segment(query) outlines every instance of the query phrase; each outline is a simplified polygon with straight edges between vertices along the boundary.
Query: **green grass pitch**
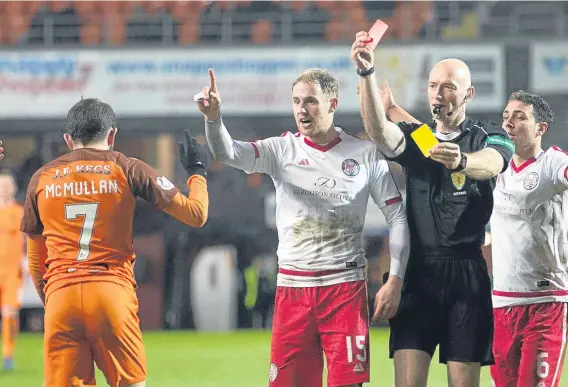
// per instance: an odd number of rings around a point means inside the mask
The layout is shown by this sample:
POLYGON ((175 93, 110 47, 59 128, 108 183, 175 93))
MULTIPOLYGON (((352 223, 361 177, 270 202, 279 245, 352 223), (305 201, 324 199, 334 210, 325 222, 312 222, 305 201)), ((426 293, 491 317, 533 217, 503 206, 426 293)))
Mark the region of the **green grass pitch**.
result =
MULTIPOLYGON (((200 333, 192 331, 173 331, 169 332, 145 332, 144 336, 148 359, 148 386, 175 387, 199 386, 204 387, 267 387, 270 343, 270 332, 256 331, 239 331, 228 333, 200 333)), ((15 357, 16 370, 10 373, 0 372, 0 387, 42 387, 42 334, 21 334, 18 340, 15 357)), ((364 386, 381 387, 393 387, 393 365, 387 354, 388 342, 388 329, 374 328, 371 334, 371 357, 372 367, 371 382, 364 386)), ((435 356, 429 375, 429 387, 446 387, 445 367, 438 364, 435 356)), ((491 386, 487 368, 483 368, 481 386, 491 386)), ((107 386, 101 374, 97 373, 98 386, 107 386)), ((566 379, 560 386, 568 387, 566 379)))

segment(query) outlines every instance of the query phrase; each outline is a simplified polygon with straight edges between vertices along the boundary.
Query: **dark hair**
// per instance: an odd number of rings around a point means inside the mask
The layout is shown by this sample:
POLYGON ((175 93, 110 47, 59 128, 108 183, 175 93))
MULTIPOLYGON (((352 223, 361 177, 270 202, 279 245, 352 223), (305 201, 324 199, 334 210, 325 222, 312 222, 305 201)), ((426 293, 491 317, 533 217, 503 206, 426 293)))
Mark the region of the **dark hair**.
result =
POLYGON ((114 112, 110 105, 94 98, 82 99, 73 106, 68 112, 67 117, 66 131, 74 141, 78 141, 85 145, 98 140, 105 136, 109 129, 116 127, 116 117, 114 112))
POLYGON ((536 122, 546 122, 549 126, 553 123, 554 119, 554 115, 551 108, 549 104, 545 99, 540 96, 523 90, 519 90, 512 93, 508 100, 511 101, 516 100, 533 107, 534 114, 536 122))

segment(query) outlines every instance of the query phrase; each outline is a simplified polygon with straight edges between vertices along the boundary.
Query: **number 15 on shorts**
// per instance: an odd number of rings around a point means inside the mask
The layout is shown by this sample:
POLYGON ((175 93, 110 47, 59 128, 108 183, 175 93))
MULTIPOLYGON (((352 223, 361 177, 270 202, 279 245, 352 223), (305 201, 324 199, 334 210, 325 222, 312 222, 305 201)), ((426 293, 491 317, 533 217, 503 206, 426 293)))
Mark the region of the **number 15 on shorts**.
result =
POLYGON ((347 356, 348 363, 353 363, 355 358, 360 362, 365 362, 367 359, 366 341, 366 337, 362 335, 357 335, 355 336, 346 336, 346 340, 347 356))

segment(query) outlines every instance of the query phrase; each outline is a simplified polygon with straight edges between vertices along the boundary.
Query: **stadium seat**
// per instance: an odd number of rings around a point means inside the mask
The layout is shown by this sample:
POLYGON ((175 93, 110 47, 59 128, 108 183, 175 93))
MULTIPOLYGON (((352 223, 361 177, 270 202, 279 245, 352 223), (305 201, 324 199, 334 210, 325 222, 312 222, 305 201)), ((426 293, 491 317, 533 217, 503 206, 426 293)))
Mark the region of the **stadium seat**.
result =
POLYGON ((272 40, 273 27, 273 23, 267 19, 259 20, 253 23, 251 30, 251 39, 253 43, 258 44, 266 44, 272 40))
POLYGON ((181 22, 188 20, 197 20, 197 23, 199 23, 199 16, 202 10, 205 6, 204 2, 200 1, 177 1, 170 6, 170 12, 173 17, 177 20, 181 22))
POLYGON ((96 17, 100 17, 100 10, 97 6, 96 2, 92 1, 76 1, 74 4, 74 8, 76 12, 79 16, 80 20, 89 20, 96 17))
POLYGON ((103 32, 102 20, 94 18, 83 22, 80 32, 80 40, 82 45, 91 46, 98 45, 102 43, 103 32))
POLYGON ((181 22, 179 26, 178 43, 182 45, 190 45, 195 44, 199 41, 200 31, 199 16, 187 18, 181 22))
POLYGON ((326 28, 326 40, 332 42, 336 42, 343 41, 345 36, 344 27, 344 23, 342 19, 334 17, 327 23, 326 28))
POLYGON ((124 44, 126 37, 126 16, 124 15, 117 14, 111 19, 106 19, 105 25, 107 33, 108 40, 108 44, 115 46, 124 44))
POLYGON ((153 1, 143 1, 142 3, 145 10, 151 15, 163 10, 167 9, 169 3, 165 1, 161 1, 155 0, 153 1))

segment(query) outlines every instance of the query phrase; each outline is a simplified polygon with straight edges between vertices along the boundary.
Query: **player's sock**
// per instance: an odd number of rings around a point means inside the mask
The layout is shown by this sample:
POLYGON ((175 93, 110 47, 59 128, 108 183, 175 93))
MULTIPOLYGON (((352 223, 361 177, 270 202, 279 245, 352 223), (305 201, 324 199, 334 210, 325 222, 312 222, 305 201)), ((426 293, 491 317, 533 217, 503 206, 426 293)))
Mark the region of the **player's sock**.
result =
POLYGON ((19 324, 18 317, 6 313, 2 319, 2 345, 3 359, 11 359, 4 363, 4 368, 8 365, 13 367, 13 363, 12 361, 16 338, 19 330, 19 324))

